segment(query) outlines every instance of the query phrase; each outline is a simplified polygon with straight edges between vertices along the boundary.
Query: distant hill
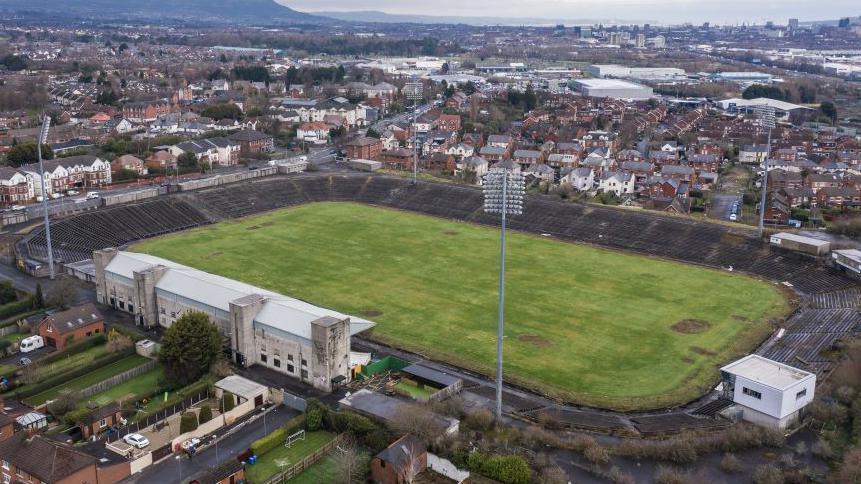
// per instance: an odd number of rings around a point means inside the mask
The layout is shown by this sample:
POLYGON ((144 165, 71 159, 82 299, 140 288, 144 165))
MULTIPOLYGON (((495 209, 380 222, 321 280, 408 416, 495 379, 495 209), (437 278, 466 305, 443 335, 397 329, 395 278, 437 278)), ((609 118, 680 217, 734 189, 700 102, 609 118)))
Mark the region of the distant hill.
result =
POLYGON ((409 14, 391 14, 379 11, 369 10, 365 11, 335 11, 315 12, 315 14, 338 20, 369 23, 407 23, 430 24, 461 24, 477 26, 494 25, 506 25, 510 26, 527 25, 533 26, 562 24, 569 25, 588 25, 602 23, 613 24, 619 22, 612 19, 580 19, 576 20, 568 19, 533 18, 527 17, 517 18, 505 17, 461 16, 444 16, 409 14))
POLYGON ((273 0, 1 0, 0 11, 40 12, 49 17, 61 16, 107 20, 133 20, 142 21, 169 20, 252 23, 313 23, 326 22, 326 18, 296 11, 273 0))

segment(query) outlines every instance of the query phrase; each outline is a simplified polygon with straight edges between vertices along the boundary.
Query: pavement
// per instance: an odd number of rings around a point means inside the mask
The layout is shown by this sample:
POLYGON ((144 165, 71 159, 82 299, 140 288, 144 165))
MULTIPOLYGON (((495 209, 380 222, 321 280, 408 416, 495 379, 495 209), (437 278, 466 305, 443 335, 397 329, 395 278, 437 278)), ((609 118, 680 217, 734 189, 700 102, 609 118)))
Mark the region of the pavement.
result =
POLYGON ((733 202, 738 202, 741 207, 742 199, 741 195, 733 194, 716 194, 712 197, 708 215, 712 219, 730 220, 731 209, 733 202))
POLYGON ((246 451, 254 441, 266 435, 300 413, 283 406, 278 406, 263 418, 259 418, 244 425, 232 435, 226 438, 217 444, 200 451, 191 459, 185 456, 179 458, 171 457, 151 466, 139 473, 127 478, 121 482, 130 484, 135 483, 145 484, 154 483, 174 483, 187 482, 194 474, 213 468, 229 459, 235 458, 240 454, 246 451))
MULTIPOLYGON (((43 293, 46 296, 55 282, 47 278, 37 278, 20 271, 15 267, 4 264, 0 264, 0 280, 11 281, 14 288, 18 290, 34 294, 36 291, 37 284, 41 284, 43 293)), ((95 287, 77 279, 71 279, 75 284, 77 291, 72 304, 78 304, 95 300, 95 287)))

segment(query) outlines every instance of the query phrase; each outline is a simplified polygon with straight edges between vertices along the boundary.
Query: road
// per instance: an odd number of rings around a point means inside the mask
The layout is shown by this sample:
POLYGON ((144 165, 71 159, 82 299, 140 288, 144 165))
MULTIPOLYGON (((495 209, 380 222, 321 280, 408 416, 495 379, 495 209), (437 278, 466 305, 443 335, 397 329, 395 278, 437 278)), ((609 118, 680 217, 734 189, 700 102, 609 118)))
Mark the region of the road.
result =
MULTIPOLYGON (((381 119, 372 124, 368 128, 378 132, 381 133, 384 127, 393 124, 409 121, 413 118, 413 109, 407 108, 408 110, 402 113, 392 117, 381 119)), ((418 115, 420 116, 428 111, 432 108, 432 104, 426 104, 418 106, 418 115)))
POLYGON ((740 207, 742 202, 742 196, 735 194, 716 194, 712 196, 711 203, 708 214, 710 218, 726 220, 730 220, 731 209, 734 202, 738 202, 740 207))
POLYGON ((265 416, 265 429, 263 418, 259 418, 243 427, 235 434, 226 438, 218 444, 216 458, 216 447, 212 446, 198 453, 191 459, 184 457, 180 459, 170 458, 152 466, 139 473, 129 477, 121 482, 146 484, 151 483, 174 483, 185 482, 195 474, 215 467, 219 464, 247 450, 253 442, 282 425, 300 413, 283 406, 280 406, 265 416))

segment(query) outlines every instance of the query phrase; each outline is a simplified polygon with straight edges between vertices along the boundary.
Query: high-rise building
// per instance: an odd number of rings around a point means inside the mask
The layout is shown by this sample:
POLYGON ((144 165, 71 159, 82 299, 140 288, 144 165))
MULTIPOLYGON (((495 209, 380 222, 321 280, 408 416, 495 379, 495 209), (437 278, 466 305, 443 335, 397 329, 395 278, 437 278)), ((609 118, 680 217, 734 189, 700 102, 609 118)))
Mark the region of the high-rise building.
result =
POLYGON ((636 35, 635 43, 635 47, 640 48, 646 47, 645 46, 645 35, 641 33, 640 33, 636 35))
POLYGON ((790 31, 794 31, 798 29, 799 21, 797 18, 790 18, 788 22, 788 27, 790 31))

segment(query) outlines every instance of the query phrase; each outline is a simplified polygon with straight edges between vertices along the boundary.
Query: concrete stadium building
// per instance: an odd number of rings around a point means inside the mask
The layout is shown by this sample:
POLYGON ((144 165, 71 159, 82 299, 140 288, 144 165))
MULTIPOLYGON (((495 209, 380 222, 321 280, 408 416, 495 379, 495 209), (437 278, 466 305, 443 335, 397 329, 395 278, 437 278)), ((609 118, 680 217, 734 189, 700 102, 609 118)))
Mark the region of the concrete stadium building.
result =
POLYGON ((373 322, 349 316, 257 287, 188 267, 157 257, 110 248, 94 251, 93 256, 98 301, 134 315, 137 323, 147 327, 161 326, 167 328, 185 311, 196 310, 206 313, 229 343, 233 361, 242 366, 261 365, 302 381, 324 391, 328 391, 350 380, 350 337, 374 326, 373 322))
POLYGON ((584 96, 603 98, 625 99, 638 100, 645 100, 654 97, 652 88, 639 84, 627 81, 615 79, 581 79, 573 81, 577 88, 584 96))

